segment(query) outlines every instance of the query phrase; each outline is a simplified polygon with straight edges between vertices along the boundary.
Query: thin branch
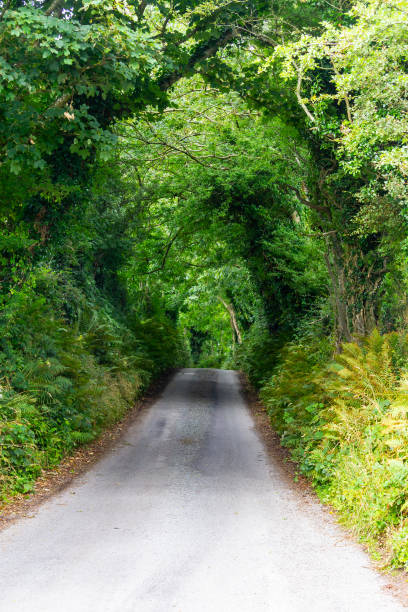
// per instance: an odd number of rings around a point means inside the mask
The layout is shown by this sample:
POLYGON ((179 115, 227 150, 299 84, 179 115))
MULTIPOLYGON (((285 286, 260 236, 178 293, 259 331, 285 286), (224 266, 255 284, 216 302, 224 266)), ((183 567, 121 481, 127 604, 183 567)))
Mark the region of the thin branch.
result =
POLYGON ((209 43, 195 52, 190 58, 183 70, 177 70, 160 79, 158 84, 161 90, 165 91, 187 74, 193 69, 198 62, 205 60, 215 55, 217 51, 233 40, 236 35, 236 29, 229 28, 225 31, 215 40, 209 41, 209 43))
POLYGON ((181 231, 181 227, 171 239, 166 248, 163 257, 162 262, 160 266, 150 271, 149 271, 145 273, 149 275, 164 270, 166 264, 167 258, 170 252, 171 248, 179 235, 181 231))
POLYGON ((303 236, 308 237, 323 237, 328 236, 333 234, 337 234, 337 230, 330 230, 332 231, 323 232, 319 232, 313 233, 303 234, 303 236))
MULTIPOLYGON (((348 95, 345 91, 343 92, 342 92, 346 107, 347 115, 349 122, 352 123, 352 119, 351 108, 349 99, 348 95)), ((337 78, 341 76, 336 66, 335 65, 333 58, 331 58, 331 61, 333 69, 337 78)))
POLYGON ((326 207, 316 204, 302 194, 298 187, 285 183, 277 183, 285 190, 289 190, 293 191, 300 202, 306 206, 310 208, 319 212, 327 212, 328 209, 326 207))
POLYGON ((45 14, 47 16, 51 16, 54 12, 59 11, 60 11, 64 8, 65 0, 54 0, 46 11, 45 14))
POLYGON ((3 20, 5 14, 9 8, 11 3, 11 0, 6 1, 8 2, 4 2, 4 5, 2 10, 0 14, 0 20, 3 20))
POLYGON ((146 0, 143 0, 141 1, 140 2, 137 10, 137 14, 139 22, 140 22, 143 16, 148 3, 146 0))
POLYGON ((312 114, 304 102, 301 96, 301 89, 303 78, 302 72, 298 69, 298 79, 297 83, 296 92, 297 99, 300 105, 309 119, 314 123, 316 123, 315 117, 312 114))

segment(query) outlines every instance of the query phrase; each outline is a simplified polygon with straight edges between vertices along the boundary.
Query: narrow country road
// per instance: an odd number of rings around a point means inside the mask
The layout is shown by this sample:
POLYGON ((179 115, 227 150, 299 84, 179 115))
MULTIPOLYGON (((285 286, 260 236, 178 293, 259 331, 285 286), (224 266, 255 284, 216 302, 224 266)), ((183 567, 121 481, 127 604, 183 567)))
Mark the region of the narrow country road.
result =
POLYGON ((233 371, 184 369, 175 376, 160 399, 133 424, 116 448, 69 488, 41 506, 33 518, 21 520, 0 533, 0 612, 218 612, 390 612, 404 609, 384 587, 385 579, 373 570, 367 557, 357 545, 349 541, 317 503, 305 506, 300 495, 268 456, 256 432, 250 415, 240 394, 238 375, 233 371))

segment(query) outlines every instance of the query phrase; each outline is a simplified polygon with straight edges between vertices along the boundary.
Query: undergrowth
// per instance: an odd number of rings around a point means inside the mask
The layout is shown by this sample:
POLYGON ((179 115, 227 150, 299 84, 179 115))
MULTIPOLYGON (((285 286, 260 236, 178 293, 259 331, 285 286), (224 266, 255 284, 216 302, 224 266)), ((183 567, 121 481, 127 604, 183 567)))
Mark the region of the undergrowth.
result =
POLYGON ((42 470, 56 465, 77 446, 88 443, 100 434, 103 429, 119 420, 132 405, 153 378, 169 368, 183 365, 186 360, 186 349, 173 324, 162 315, 144 319, 132 315, 122 321, 110 311, 107 303, 92 303, 78 291, 77 315, 69 317, 66 313, 66 284, 48 274, 47 283, 53 283, 53 300, 47 298, 47 291, 38 283, 26 285, 14 293, 4 306, 0 322, 0 501, 5 501, 16 493, 30 493, 42 470))
POLYGON ((331 343, 326 339, 307 338, 283 345, 272 374, 261 389, 260 396, 268 411, 273 426, 299 466, 299 470, 311 480, 321 499, 335 508, 343 522, 349 527, 373 550, 380 551, 389 566, 408 568, 408 336, 391 332, 382 336, 375 330, 371 335, 356 342, 344 344, 340 353, 333 356, 331 343))

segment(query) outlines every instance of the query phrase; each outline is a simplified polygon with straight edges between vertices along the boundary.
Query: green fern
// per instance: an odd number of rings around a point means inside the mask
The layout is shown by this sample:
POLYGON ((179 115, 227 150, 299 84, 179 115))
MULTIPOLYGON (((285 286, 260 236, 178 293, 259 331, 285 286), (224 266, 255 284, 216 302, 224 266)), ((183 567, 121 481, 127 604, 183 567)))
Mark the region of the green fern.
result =
POLYGON ((72 431, 71 436, 74 442, 78 445, 84 445, 94 440, 95 438, 95 433, 93 432, 76 431, 72 431))

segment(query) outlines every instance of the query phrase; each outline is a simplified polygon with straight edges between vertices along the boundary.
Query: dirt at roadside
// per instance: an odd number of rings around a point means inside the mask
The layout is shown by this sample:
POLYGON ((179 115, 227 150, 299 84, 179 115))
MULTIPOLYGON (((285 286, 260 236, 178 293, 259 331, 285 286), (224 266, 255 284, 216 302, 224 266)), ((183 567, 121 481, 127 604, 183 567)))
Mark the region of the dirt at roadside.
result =
POLYGON ((296 463, 291 460, 289 451, 281 445, 278 434, 273 430, 267 413, 265 408, 260 401, 255 391, 251 386, 245 374, 239 373, 242 391, 256 426, 257 431, 264 444, 266 451, 273 461, 274 465, 280 472, 283 478, 303 497, 305 502, 309 501, 318 502, 316 494, 307 479, 299 473, 296 463))
POLYGON ((157 379, 149 388, 145 394, 125 416, 121 421, 105 431, 93 442, 76 450, 73 454, 67 457, 55 468, 51 470, 44 470, 41 476, 36 480, 34 493, 27 495, 20 494, 15 496, 8 502, 0 505, 0 530, 8 526, 13 522, 21 518, 30 518, 35 510, 44 502, 67 487, 79 476, 85 473, 119 441, 126 431, 160 396, 170 379, 174 374, 174 370, 157 379))

